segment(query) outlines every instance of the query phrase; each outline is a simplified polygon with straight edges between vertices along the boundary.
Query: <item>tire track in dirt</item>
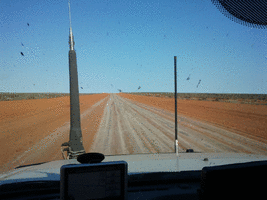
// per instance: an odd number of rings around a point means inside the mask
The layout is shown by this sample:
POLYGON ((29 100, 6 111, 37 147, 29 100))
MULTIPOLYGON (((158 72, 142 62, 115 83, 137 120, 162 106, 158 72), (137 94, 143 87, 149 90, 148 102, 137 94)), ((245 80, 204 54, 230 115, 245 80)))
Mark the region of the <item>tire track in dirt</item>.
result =
POLYGON ((108 104, 114 106, 110 108, 107 106, 104 112, 103 119, 101 127, 96 135, 93 146, 91 151, 95 151, 100 152, 106 155, 114 155, 115 152, 119 152, 119 154, 126 154, 149 153, 172 152, 174 151, 174 135, 173 140, 169 137, 164 134, 159 134, 160 130, 155 127, 152 123, 148 123, 147 116, 142 113, 147 112, 149 118, 154 118, 152 119, 161 123, 162 119, 159 118, 153 113, 145 110, 137 106, 126 99, 112 93, 110 100, 108 104), (114 137, 119 138, 123 138, 116 143, 112 146, 108 147, 110 143, 108 140, 111 131, 114 137), (111 124, 113 118, 118 119, 115 124, 111 124), (120 148, 121 145, 127 148, 120 148), (114 109, 117 112, 113 112, 114 109), (110 129, 112 126, 113 130, 110 129), (130 143, 132 145, 127 145, 130 143), (119 143, 123 142, 123 144, 119 143))

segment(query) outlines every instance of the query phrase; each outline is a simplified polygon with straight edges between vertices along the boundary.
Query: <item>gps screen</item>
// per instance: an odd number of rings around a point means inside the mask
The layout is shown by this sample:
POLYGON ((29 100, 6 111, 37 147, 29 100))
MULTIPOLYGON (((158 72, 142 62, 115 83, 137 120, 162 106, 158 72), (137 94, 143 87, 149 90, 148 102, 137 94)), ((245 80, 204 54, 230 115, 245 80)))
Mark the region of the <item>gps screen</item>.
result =
POLYGON ((63 199, 79 199, 83 200, 88 199, 125 199, 126 187, 127 164, 119 162, 114 163, 110 163, 88 164, 63 166, 61 170, 62 174, 61 173, 62 180, 61 178, 62 191, 63 199))

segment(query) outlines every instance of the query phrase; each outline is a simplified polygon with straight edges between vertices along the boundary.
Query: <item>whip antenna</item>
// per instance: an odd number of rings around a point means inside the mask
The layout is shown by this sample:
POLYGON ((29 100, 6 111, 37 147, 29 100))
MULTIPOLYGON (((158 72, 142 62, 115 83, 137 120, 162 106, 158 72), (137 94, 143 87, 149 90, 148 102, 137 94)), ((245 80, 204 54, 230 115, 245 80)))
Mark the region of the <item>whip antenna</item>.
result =
POLYGON ((174 77, 175 81, 174 79, 175 85, 175 151, 178 156, 178 132, 177 134, 178 130, 177 117, 177 69, 176 65, 177 61, 177 56, 174 56, 174 77))
POLYGON ((71 19, 71 15, 70 4, 70 0, 68 1, 69 11, 69 17, 70 27, 70 31, 69 40, 70 50, 74 50, 74 37, 72 32, 71 19))
POLYGON ((66 159, 70 159, 75 158, 80 155, 85 153, 85 151, 83 145, 82 136, 80 114, 79 93, 78 83, 77 62, 76 57, 76 53, 74 49, 74 37, 72 31, 71 22, 70 1, 68 1, 69 11, 70 28, 69 39, 69 48, 70 46, 69 55, 69 67, 70 89, 70 129, 69 142, 65 143, 62 144, 62 147, 67 146, 67 148, 63 149, 62 150, 63 157, 66 159), (64 151, 67 151, 67 157, 64 156, 64 151))

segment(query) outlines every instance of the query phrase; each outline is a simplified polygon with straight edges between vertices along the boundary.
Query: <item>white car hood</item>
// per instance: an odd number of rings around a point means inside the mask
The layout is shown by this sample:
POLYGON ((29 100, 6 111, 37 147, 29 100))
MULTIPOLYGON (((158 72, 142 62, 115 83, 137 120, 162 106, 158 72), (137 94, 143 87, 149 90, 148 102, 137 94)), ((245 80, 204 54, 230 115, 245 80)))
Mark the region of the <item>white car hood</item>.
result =
MULTIPOLYGON (((257 161, 267 160, 267 156, 265 155, 244 154, 236 153, 180 153, 178 156, 174 153, 167 154, 149 154, 127 155, 110 156, 106 156, 103 162, 125 160, 128 164, 128 174, 159 172, 168 172, 191 171, 197 171, 202 170, 203 167, 208 166, 213 166, 237 163, 241 163, 257 161)), ((72 159, 70 160, 63 160, 53 161, 45 163, 38 165, 28 166, 15 169, 7 172, 0 175, 0 185, 10 183, 29 181, 42 181, 46 180, 53 181, 60 181, 60 170, 61 166, 68 164, 79 164, 78 160, 72 159)))

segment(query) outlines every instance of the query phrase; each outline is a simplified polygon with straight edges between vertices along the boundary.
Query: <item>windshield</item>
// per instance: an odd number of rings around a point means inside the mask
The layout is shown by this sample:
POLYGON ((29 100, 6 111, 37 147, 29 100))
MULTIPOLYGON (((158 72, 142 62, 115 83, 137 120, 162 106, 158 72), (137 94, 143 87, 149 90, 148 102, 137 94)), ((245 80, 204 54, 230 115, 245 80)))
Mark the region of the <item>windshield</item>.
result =
POLYGON ((43 1, 1 1, 0 5, 1 41, 0 50, 1 54, 0 65, 0 173, 18 166, 63 159, 61 143, 69 142, 71 125, 70 112, 75 109, 70 105, 70 86, 69 53, 71 46, 70 26, 71 24, 77 60, 80 119, 83 149, 87 152, 99 152, 105 155, 122 155, 152 153, 175 153, 174 56, 177 56, 178 128, 178 153, 192 151, 201 153, 228 152, 267 155, 267 78, 266 30, 239 24, 224 16, 211 1, 161 1, 157 0, 127 1, 112 0, 106 1, 71 0, 71 18, 69 14, 68 2, 64 0, 55 2, 43 1))

